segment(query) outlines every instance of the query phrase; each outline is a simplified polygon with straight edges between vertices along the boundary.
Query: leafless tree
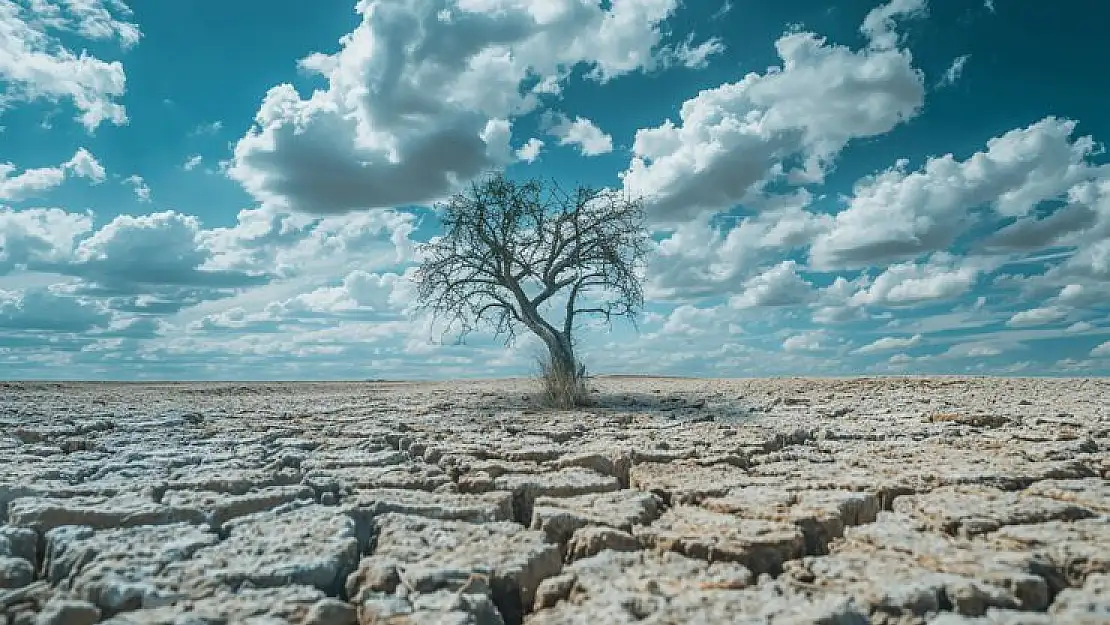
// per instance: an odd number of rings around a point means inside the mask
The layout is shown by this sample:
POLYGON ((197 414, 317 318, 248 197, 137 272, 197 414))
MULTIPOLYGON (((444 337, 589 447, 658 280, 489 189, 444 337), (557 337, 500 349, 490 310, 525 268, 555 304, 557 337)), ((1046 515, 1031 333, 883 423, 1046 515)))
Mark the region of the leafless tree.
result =
POLYGON ((522 327, 536 334, 548 348, 550 359, 545 365, 544 376, 558 381, 573 397, 553 398, 559 404, 578 404, 584 368, 576 358, 573 333, 580 315, 598 315, 608 323, 616 316, 634 321, 644 301, 638 271, 649 249, 642 203, 619 192, 580 186, 572 192, 535 180, 519 183, 497 174, 476 182, 438 207, 445 232, 420 247, 421 264, 416 274, 419 305, 441 319, 457 323, 463 335, 484 325, 511 344, 522 327))

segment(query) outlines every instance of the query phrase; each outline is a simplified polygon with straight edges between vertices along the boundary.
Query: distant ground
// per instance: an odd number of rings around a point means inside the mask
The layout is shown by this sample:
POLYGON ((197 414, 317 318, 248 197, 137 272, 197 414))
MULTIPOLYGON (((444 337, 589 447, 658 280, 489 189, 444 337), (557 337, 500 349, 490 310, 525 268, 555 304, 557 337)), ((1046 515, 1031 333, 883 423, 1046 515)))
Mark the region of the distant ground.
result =
POLYGON ((528 380, 307 383, 0 383, 0 624, 358 623, 585 624, 860 623, 966 625, 1110 623, 1110 379, 914 378, 727 380, 607 376, 594 380, 596 407, 557 412, 536 406, 528 380))

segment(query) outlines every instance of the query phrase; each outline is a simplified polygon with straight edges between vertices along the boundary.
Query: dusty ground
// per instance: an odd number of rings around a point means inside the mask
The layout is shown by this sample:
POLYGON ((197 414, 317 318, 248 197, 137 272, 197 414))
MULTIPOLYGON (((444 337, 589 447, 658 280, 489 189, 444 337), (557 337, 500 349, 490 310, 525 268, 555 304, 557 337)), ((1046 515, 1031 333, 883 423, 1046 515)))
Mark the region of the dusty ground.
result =
POLYGON ((546 412, 530 407, 523 382, 428 384, 5 384, 0 391, 0 624, 300 624, 405 623, 652 624, 1061 624, 1110 623, 1110 380, 889 379, 728 381, 616 378, 597 381, 599 406, 578 412, 546 412))

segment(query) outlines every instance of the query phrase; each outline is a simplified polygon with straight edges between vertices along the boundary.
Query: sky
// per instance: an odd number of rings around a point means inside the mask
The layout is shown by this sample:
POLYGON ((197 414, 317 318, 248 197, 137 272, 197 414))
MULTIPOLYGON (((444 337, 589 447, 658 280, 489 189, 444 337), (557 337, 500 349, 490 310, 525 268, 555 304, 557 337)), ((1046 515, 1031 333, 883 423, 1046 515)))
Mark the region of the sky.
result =
POLYGON ((511 345, 480 331, 464 338, 416 310, 412 275, 422 243, 439 234, 435 205, 489 172, 619 190, 643 201, 654 245, 644 272, 645 308, 636 323, 585 323, 576 334, 578 354, 592 372, 727 377, 798 375, 976 374, 1085 376, 1110 374, 1110 163, 1102 143, 1110 139, 1110 84, 1104 79, 1110 4, 1076 0, 875 0, 760 2, 749 0, 303 0, 153 2, 114 0, 0 0, 0 379, 431 379, 528 375, 543 345, 527 335, 511 345))

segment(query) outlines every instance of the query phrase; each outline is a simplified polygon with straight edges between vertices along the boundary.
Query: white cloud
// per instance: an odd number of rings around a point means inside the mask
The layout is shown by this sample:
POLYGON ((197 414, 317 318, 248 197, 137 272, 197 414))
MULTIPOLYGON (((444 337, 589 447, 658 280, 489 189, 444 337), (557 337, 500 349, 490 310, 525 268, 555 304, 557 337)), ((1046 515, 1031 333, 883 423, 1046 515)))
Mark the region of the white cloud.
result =
POLYGON ((861 288, 848 297, 847 304, 854 306, 886 306, 890 307, 911 306, 929 302, 954 298, 965 293, 975 285, 984 267, 946 254, 938 253, 929 259, 927 263, 917 263, 909 262, 892 265, 872 280, 868 279, 861 280, 861 288))
POLYGON ((1103 279, 1110 278, 1110 239, 1104 239, 1082 247, 1069 260, 1062 268, 1065 273, 1077 274, 1097 279, 1103 279))
POLYGON ((956 343, 940 355, 941 357, 950 358, 988 358, 1001 355, 1005 352, 998 346, 993 344, 980 342, 956 343))
POLYGON ((887 361, 890 365, 901 367, 913 362, 915 359, 907 354, 899 353, 900 354, 895 354, 889 357, 887 361))
POLYGON ((868 354, 892 350, 903 349, 920 345, 922 341, 922 337, 919 333, 909 337, 882 337, 869 344, 856 349, 854 352, 861 354, 868 354))
POLYGON ((19 201, 47 192, 61 185, 69 174, 87 178, 97 185, 105 179, 106 173, 104 169, 91 153, 84 148, 78 148, 73 157, 67 162, 55 167, 32 168, 13 175, 17 168, 13 163, 0 163, 0 200, 19 201))
POLYGON ((672 310, 666 317, 665 321, 659 331, 654 335, 659 337, 692 336, 703 335, 707 333, 717 334, 721 319, 720 311, 716 308, 701 308, 687 304, 683 304, 672 310))
POLYGON ((647 291, 649 297, 655 299, 669 299, 735 292, 743 288, 755 268, 769 261, 774 261, 791 250, 803 247, 824 228, 828 218, 793 208, 785 208, 742 219, 731 228, 716 228, 704 218, 680 224, 657 245, 649 264, 647 291))
POLYGON ((140 202, 149 203, 151 200, 151 190, 142 177, 136 174, 134 174, 122 180, 123 182, 131 186, 137 198, 140 202))
MULTIPOLYGON (((306 219, 259 210, 243 211, 235 227, 204 230, 196 217, 169 211, 137 216, 120 215, 94 232, 90 216, 70 214, 56 209, 31 209, 17 212, 0 208, 0 277, 20 269, 70 277, 68 293, 105 299, 114 308, 171 315, 187 307, 201 317, 214 311, 204 303, 227 298, 240 304, 255 301, 258 308, 310 292, 333 276, 346 276, 346 296, 332 291, 334 310, 367 305, 368 282, 359 271, 408 263, 413 258, 413 216, 389 211, 366 213, 346 218, 306 219)), ((402 308, 412 297, 406 287, 395 285, 398 275, 376 274, 390 290, 402 308)), ((324 301, 326 288, 311 297, 324 301)))
POLYGON ((193 304, 211 297, 224 297, 236 289, 264 282, 269 278, 261 272, 249 272, 213 266, 219 252, 208 245, 199 221, 196 217, 171 211, 164 211, 141 216, 119 215, 77 245, 71 261, 56 270, 83 280, 77 291, 89 294, 126 297, 149 294, 171 301, 193 304))
POLYGON ((1091 350, 1089 355, 1092 357, 1110 357, 1110 340, 1095 347, 1091 350))
POLYGON ((28 169, 18 174, 12 175, 17 170, 13 163, 1 163, 0 168, 0 200, 17 201, 39 194, 59 186, 65 180, 65 170, 61 167, 52 167, 28 169))
POLYGON ((35 208, 15 211, 0 206, 0 276, 5 275, 17 267, 44 270, 48 270, 58 264, 66 262, 71 256, 77 241, 92 229, 92 220, 90 214, 75 214, 54 208, 35 208))
POLYGON ((719 39, 713 39, 704 41, 699 44, 693 44, 694 36, 692 32, 682 43, 671 49, 672 51, 667 60, 668 65, 675 64, 694 69, 702 69, 708 66, 710 57, 724 52, 725 46, 719 39))
POLYGON ((632 72, 660 67, 675 57, 674 49, 663 45, 661 23, 675 11, 678 0, 614 3, 607 9, 589 0, 556 0, 540 3, 517 0, 469 0, 450 7, 441 1, 403 0, 387 4, 365 1, 356 5, 363 22, 343 39, 336 54, 314 53, 301 61, 300 68, 323 76, 329 85, 303 100, 290 84, 276 85, 267 93, 250 131, 237 142, 228 173, 260 201, 319 214, 424 202, 443 197, 459 183, 501 164, 512 155, 508 148, 512 119, 536 109, 577 68, 587 68, 589 78, 602 82, 632 72))
POLYGON ((1016 313, 1007 321, 1006 325, 1012 327, 1027 327, 1047 324, 1061 320, 1067 316, 1067 312, 1059 307, 1053 306, 1048 306, 1021 311, 1016 313))
POLYGON ((731 307, 741 309, 760 307, 774 307, 795 305, 807 302, 814 294, 813 285, 802 278, 797 272, 797 266, 794 260, 787 260, 745 281, 743 293, 733 297, 728 301, 731 307))
POLYGON ((917 14, 911 3, 896 0, 869 13, 861 29, 870 37, 870 47, 856 51, 827 43, 825 39, 805 31, 785 34, 774 44, 783 64, 762 74, 750 73, 741 80, 703 91, 682 104, 679 123, 668 120, 658 127, 641 129, 636 132, 631 163, 621 175, 626 190, 649 199, 649 208, 654 218, 663 222, 681 221, 701 213, 726 209, 759 191, 768 181, 781 178, 793 182, 819 182, 837 155, 852 139, 884 134, 902 121, 915 115, 923 103, 924 90, 921 73, 913 67, 910 52, 893 47, 891 19, 917 14), (793 157, 801 161, 800 168, 786 169, 782 164, 793 157))
POLYGON ((398 287, 402 277, 395 273, 377 274, 371 273, 361 270, 355 270, 346 275, 338 286, 330 287, 322 287, 281 302, 276 302, 267 306, 265 310, 276 319, 286 319, 306 312, 325 313, 341 313, 361 310, 369 312, 396 307, 403 310, 407 302, 400 299, 405 289, 398 287))
POLYGON ((191 171, 197 167, 203 162, 203 158, 200 154, 196 154, 189 157, 181 167, 186 171, 191 171))
POLYGON ((611 136, 605 133, 590 120, 579 116, 572 120, 560 113, 553 115, 546 116, 545 124, 549 134, 559 139, 559 145, 565 146, 570 145, 578 147, 581 154, 588 157, 609 153, 613 149, 611 136))
POLYGON ((811 331, 791 336, 784 340, 782 347, 785 352, 816 352, 824 350, 827 336, 823 331, 811 331))
POLYGON ((53 28, 70 31, 92 40, 116 40, 125 51, 137 44, 142 35, 137 25, 119 18, 132 18, 132 10, 120 0, 64 0, 58 1, 34 0, 31 4, 33 14, 38 21, 53 28))
POLYGON ((965 54, 955 58, 952 63, 941 78, 937 83, 937 88, 942 88, 953 85, 960 78, 969 59, 970 55, 965 54))
POLYGON ((119 215, 79 245, 77 251, 77 259, 82 262, 103 261, 114 259, 128 264, 141 259, 141 265, 156 266, 168 261, 177 264, 182 263, 190 267, 198 266, 207 259, 207 253, 197 245, 197 234, 200 229, 199 221, 196 217, 169 211, 139 216, 119 215))
POLYGON ((199 233, 204 245, 214 251, 214 257, 208 262, 211 268, 255 273, 267 272, 284 278, 319 275, 332 275, 371 265, 407 263, 415 257, 414 243, 410 237, 415 227, 415 219, 411 214, 392 211, 359 212, 348 215, 317 218, 275 211, 271 207, 241 211, 236 225, 231 228, 217 228, 199 233))
POLYGON ((989 235, 981 244, 980 249, 989 252, 1016 253, 1026 253, 1062 244, 1074 243, 1078 234, 1091 231, 1098 220, 1097 210, 1088 204, 1080 202, 1072 202, 1044 216, 1030 215, 1021 218, 989 235))
POLYGON ((1065 328, 1065 332, 1072 334, 1083 333, 1088 331, 1094 328, 1093 324, 1085 321, 1079 321, 1065 328))
POLYGON ((895 28, 897 19, 917 18, 922 17, 927 13, 926 0, 891 0, 867 13, 860 28, 861 32, 869 38, 871 47, 879 49, 891 49, 897 46, 899 42, 899 35, 895 28))
POLYGON ((531 138, 516 151, 516 157, 528 163, 534 162, 538 157, 544 145, 543 141, 537 138, 531 138))
POLYGON ((1046 276, 1050 281, 1065 284, 1079 282, 1098 284, 1103 290, 1110 279, 1110 166, 1105 166, 1096 170, 1097 178, 1074 185, 1067 194, 1068 208, 1083 213, 1083 219, 1073 219, 1063 227, 1053 229, 1054 236, 1048 243, 1055 245, 1070 245, 1076 247, 1075 253, 1064 263, 1047 272, 1046 276))
POLYGON ((126 20, 132 13, 123 0, 36 0, 30 3, 0 0, 0 77, 9 87, 0 97, 0 112, 14 102, 70 100, 78 112, 77 119, 90 132, 105 122, 120 125, 128 122, 125 108, 117 101, 124 95, 126 78, 122 64, 117 61, 104 61, 83 50, 77 55, 63 43, 60 34, 69 33, 93 40, 115 40, 125 49, 135 44, 141 36, 138 26, 126 20))
POLYGON ((64 165, 75 175, 89 179, 95 184, 103 182, 106 178, 106 171, 93 155, 84 148, 78 148, 73 157, 64 165))
POLYGON ((31 289, 20 292, 12 292, 0 290, 0 330, 7 329, 15 330, 30 340, 35 332, 61 333, 76 333, 85 332, 99 325, 107 325, 112 315, 100 304, 92 300, 68 296, 49 289, 31 289))
POLYGON ((1086 160, 1096 147, 1091 137, 1070 139, 1076 122, 1048 117, 1026 128, 1010 131, 987 142, 987 149, 959 162, 950 154, 937 158, 930 158, 920 170, 907 173, 904 159, 891 169, 858 182, 845 210, 837 214, 832 229, 816 238, 810 256, 815 266, 827 269, 856 267, 911 258, 948 247, 969 222, 971 208, 989 204, 1002 217, 1021 217, 1042 201, 1060 196, 1072 186, 1095 172, 1086 160))
POLYGON ((1091 307, 1110 302, 1110 285, 1098 284, 1085 284, 1071 283, 1064 286, 1052 301, 1058 305, 1081 309, 1091 307))

